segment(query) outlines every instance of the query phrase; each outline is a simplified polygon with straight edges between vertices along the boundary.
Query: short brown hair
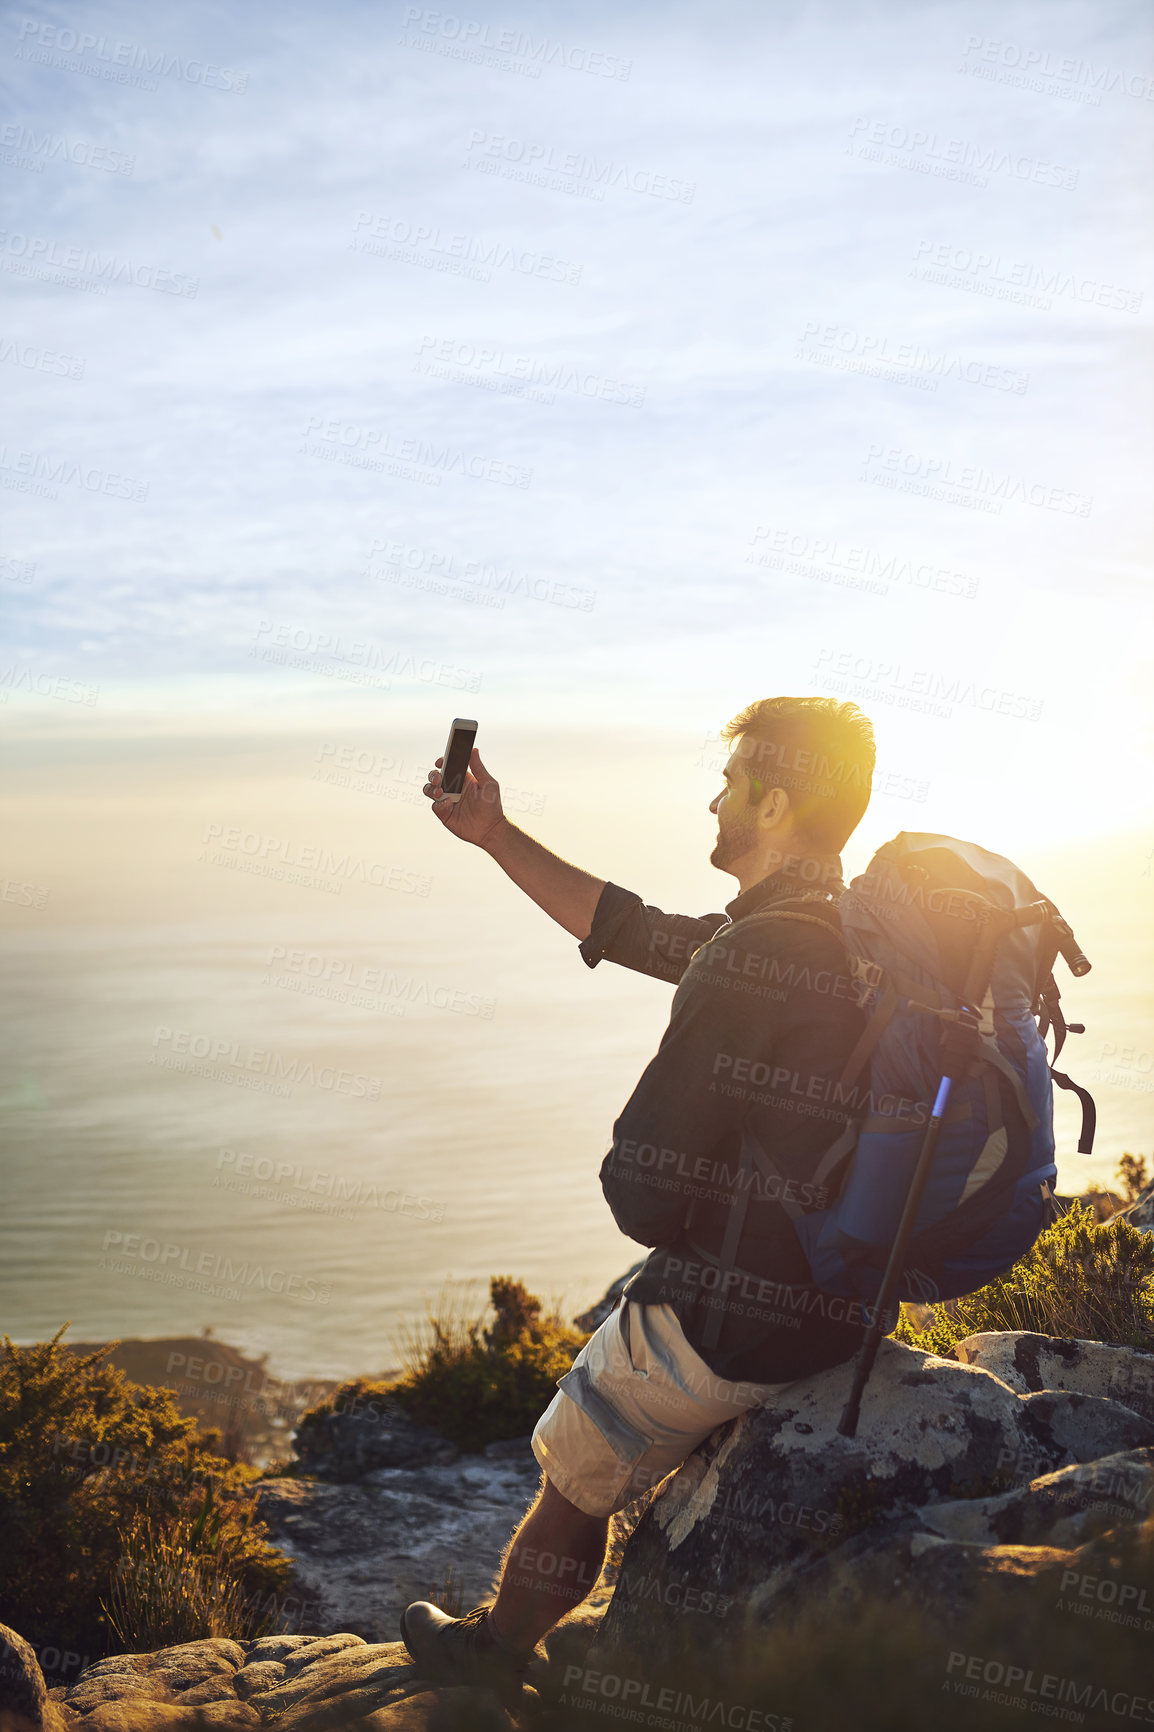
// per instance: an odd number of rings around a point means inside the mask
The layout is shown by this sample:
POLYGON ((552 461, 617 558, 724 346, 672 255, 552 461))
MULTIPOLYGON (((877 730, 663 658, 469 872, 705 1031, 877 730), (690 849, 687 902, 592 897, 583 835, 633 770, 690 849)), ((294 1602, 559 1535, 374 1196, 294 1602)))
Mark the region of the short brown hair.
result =
POLYGON ((771 788, 780 787, 788 793, 799 836, 814 848, 837 855, 867 810, 876 755, 873 725, 855 703, 815 696, 765 698, 747 706, 721 729, 721 738, 731 742, 740 737, 751 744, 740 748, 735 758, 753 784, 752 793, 758 803, 771 788))

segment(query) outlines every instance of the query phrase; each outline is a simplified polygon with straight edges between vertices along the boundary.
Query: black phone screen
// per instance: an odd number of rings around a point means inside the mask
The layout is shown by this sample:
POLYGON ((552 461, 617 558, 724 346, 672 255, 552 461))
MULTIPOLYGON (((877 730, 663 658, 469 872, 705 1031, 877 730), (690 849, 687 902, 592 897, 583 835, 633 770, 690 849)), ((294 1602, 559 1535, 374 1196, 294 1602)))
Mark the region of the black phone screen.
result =
POLYGON ((457 718, 453 722, 445 752, 441 780, 441 791, 446 794, 459 794, 464 790, 466 774, 478 726, 475 721, 457 718))

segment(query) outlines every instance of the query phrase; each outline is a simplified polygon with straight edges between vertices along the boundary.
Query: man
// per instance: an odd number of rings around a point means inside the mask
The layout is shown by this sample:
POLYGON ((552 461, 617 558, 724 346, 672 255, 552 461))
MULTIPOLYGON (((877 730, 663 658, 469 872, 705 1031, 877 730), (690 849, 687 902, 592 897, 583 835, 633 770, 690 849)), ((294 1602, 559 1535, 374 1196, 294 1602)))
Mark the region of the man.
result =
POLYGON ((599 1177, 618 1227, 651 1250, 617 1307, 583 1347, 533 1432, 532 1447, 543 1472, 538 1497, 507 1546, 496 1601, 452 1620, 428 1601, 410 1604, 402 1618, 402 1637, 415 1660, 441 1681, 484 1681, 514 1693, 538 1640, 593 1587, 603 1564, 610 1516, 673 1471, 710 1432, 751 1406, 774 1400, 798 1379, 854 1356, 865 1322, 859 1307, 815 1289, 790 1216, 823 1205, 840 1156, 852 1145, 853 1116, 844 1087, 865 1021, 850 982, 837 913, 841 850, 868 806, 875 756, 872 725, 853 703, 810 697, 765 699, 744 709, 722 732, 731 745, 723 789, 710 804, 719 828, 710 863, 738 880, 739 893, 724 911, 696 918, 664 914, 626 890, 561 860, 510 822, 501 809, 498 786, 473 749, 465 794, 456 805, 441 796, 439 768, 423 788, 445 829, 486 851, 518 886, 573 936, 590 968, 605 958, 676 985, 669 1026, 618 1120, 599 1177))

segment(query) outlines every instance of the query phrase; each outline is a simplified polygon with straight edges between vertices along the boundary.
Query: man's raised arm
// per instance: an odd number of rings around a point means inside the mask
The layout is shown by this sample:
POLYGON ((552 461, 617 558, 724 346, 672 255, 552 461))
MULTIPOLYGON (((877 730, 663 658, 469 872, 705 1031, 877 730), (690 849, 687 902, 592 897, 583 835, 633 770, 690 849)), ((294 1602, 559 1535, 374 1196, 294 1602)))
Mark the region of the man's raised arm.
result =
POLYGON ((597 905, 607 882, 565 861, 512 823, 502 811, 499 784, 484 767, 477 749, 473 748, 462 799, 454 803, 439 796, 442 758, 438 758, 422 791, 433 801, 433 810, 448 831, 488 852, 512 881, 571 935, 582 940, 590 934, 597 905))
POLYGON ((516 885, 570 934, 580 940, 580 955, 591 969, 604 959, 673 984, 679 981, 694 950, 727 922, 724 912, 695 918, 669 913, 642 903, 640 896, 566 862, 513 824, 503 813, 498 783, 486 770, 474 746, 462 798, 455 803, 440 795, 440 757, 422 791, 433 801, 432 809, 447 830, 489 853, 516 885))

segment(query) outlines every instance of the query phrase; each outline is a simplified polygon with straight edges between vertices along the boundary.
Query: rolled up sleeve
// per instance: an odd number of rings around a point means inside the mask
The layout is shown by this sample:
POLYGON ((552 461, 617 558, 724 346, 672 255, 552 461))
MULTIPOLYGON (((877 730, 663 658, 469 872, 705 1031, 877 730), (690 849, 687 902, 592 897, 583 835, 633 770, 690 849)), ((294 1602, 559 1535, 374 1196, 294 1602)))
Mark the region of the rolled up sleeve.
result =
POLYGON ((600 895, 589 934, 578 946, 582 958, 591 969, 604 959, 676 985, 684 973, 695 950, 728 922, 724 912, 697 917, 671 914, 642 903, 640 896, 608 881, 600 895))

